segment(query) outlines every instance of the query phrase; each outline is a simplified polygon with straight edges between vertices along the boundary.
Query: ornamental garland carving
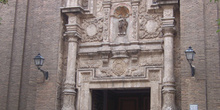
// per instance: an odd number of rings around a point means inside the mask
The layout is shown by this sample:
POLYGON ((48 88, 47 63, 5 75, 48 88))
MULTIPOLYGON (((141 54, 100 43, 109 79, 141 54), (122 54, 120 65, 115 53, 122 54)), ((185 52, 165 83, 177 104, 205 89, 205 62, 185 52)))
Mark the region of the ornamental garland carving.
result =
POLYGON ((103 31, 104 41, 107 42, 108 42, 109 34, 109 18, 110 12, 110 8, 104 8, 103 12, 104 10, 104 33, 103 31))
POLYGON ((82 42, 101 42, 103 38, 102 39, 103 27, 103 18, 97 18, 95 19, 84 19, 82 25, 83 29, 82 38, 82 42))
POLYGON ((132 15, 133 21, 132 25, 133 29, 132 36, 135 40, 137 35, 137 31, 138 25, 137 27, 138 23, 137 24, 138 16, 138 6, 133 6, 132 8, 133 14, 132 15))
POLYGON ((139 18, 139 24, 140 22, 139 27, 140 25, 139 33, 139 38, 142 39, 148 39, 157 38, 161 36, 162 36, 162 30, 161 26, 162 24, 161 20, 162 16, 158 14, 150 14, 144 13, 142 14, 141 14, 139 18))

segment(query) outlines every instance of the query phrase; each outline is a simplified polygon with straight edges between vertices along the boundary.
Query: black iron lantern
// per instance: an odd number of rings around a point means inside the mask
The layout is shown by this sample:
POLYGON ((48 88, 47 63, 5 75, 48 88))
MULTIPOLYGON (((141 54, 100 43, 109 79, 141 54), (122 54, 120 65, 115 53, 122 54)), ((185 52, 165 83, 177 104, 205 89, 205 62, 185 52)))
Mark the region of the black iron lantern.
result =
POLYGON ((43 66, 44 60, 44 59, 40 54, 40 53, 36 56, 35 56, 34 60, 36 67, 37 65, 38 70, 39 70, 43 73, 46 80, 48 79, 48 72, 41 69, 40 67, 43 66))
POLYGON ((192 73, 192 76, 196 75, 195 74, 195 69, 192 65, 192 61, 194 60, 194 55, 197 53, 191 48, 193 47, 189 47, 186 51, 185 49, 186 60, 187 59, 190 65, 192 73))
POLYGON ((34 59, 35 65, 38 66, 43 66, 44 60, 44 59, 40 54, 40 52, 34 59))

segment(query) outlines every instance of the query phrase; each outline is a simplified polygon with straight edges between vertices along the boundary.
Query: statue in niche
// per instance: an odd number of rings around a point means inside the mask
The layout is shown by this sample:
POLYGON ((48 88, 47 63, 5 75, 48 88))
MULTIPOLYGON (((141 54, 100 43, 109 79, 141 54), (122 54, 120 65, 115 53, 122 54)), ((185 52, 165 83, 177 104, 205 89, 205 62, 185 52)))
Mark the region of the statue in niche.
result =
POLYGON ((129 9, 125 6, 120 6, 116 8, 114 12, 114 16, 118 19, 118 33, 119 31, 118 35, 126 35, 127 27, 128 27, 128 23, 126 19, 127 18, 129 17, 129 9))
POLYGON ((119 19, 118 30, 119 28, 119 33, 117 34, 122 35, 126 35, 126 34, 128 23, 125 18, 120 17, 122 18, 119 19))

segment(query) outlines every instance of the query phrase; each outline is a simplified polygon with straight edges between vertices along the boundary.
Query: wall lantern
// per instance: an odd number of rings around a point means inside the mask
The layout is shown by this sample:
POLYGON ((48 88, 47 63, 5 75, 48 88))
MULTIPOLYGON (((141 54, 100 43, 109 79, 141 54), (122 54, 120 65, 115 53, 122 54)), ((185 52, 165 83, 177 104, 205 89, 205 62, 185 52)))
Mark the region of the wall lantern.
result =
POLYGON ((41 69, 40 67, 43 66, 44 60, 44 59, 40 54, 40 53, 36 56, 35 56, 34 60, 36 67, 37 65, 38 70, 39 70, 43 73, 46 80, 48 79, 48 72, 41 69))
POLYGON ((192 76, 196 75, 195 74, 195 69, 193 65, 192 66, 192 62, 194 58, 194 55, 197 53, 191 48, 193 47, 189 47, 186 51, 185 49, 186 60, 187 59, 189 63, 191 68, 192 76))

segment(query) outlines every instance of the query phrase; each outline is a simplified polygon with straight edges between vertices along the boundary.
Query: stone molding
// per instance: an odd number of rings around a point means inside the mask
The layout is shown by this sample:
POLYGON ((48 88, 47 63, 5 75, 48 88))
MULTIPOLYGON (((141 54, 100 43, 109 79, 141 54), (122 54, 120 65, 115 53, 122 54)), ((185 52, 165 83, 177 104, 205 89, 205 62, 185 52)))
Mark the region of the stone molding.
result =
POLYGON ((79 87, 84 83, 99 82, 103 82, 126 81, 151 81, 159 83, 162 83, 162 66, 145 66, 144 68, 143 66, 141 70, 136 69, 140 67, 136 67, 130 68, 127 70, 122 70, 126 72, 126 73, 115 74, 114 72, 115 68, 113 69, 112 69, 108 67, 100 68, 103 75, 102 77, 96 75, 98 74, 97 71, 99 69, 95 68, 81 68, 77 69, 77 86, 79 87), (131 72, 133 73, 130 73, 131 72))

